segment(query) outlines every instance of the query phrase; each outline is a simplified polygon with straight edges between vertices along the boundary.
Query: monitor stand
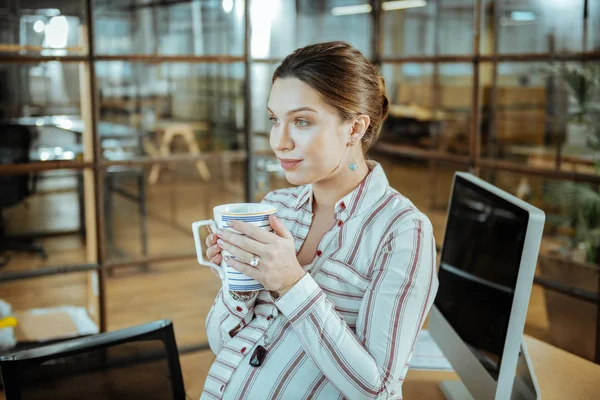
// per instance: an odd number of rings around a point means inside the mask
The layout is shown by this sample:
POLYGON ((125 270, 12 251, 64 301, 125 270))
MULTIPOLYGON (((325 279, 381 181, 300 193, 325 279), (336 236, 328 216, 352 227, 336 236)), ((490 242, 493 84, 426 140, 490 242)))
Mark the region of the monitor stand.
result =
MULTIPOLYGON (((511 400, 539 400, 541 397, 538 383, 535 376, 527 348, 526 343, 522 339, 517 365, 511 398, 511 400)), ((447 400, 474 400, 474 399, 463 383, 459 380, 453 380, 451 381, 444 381, 439 385, 447 400)))

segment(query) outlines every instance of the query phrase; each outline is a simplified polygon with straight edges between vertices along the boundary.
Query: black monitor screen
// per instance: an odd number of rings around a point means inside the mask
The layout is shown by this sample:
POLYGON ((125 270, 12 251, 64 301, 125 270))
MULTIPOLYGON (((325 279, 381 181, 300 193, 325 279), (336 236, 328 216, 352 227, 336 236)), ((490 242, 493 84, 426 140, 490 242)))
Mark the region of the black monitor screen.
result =
POLYGON ((185 396, 172 325, 164 327, 159 322, 145 325, 45 346, 24 351, 13 357, 8 357, 0 365, 5 388, 7 392, 7 399, 14 398, 25 400, 58 399, 65 400, 154 399, 158 400, 183 399, 185 396))
POLYGON ((457 175, 455 180, 441 257, 439 275, 439 288, 435 303, 436 307, 496 381, 499 373, 522 253, 529 217, 528 212, 457 175))
POLYGON ((83 353, 64 357, 58 356, 38 365, 32 365, 20 371, 19 377, 21 381, 21 399, 28 400, 51 398, 68 400, 121 399, 141 398, 161 400, 173 398, 168 364, 162 341, 150 341, 127 343, 109 347, 96 349, 83 353), (151 353, 153 357, 146 357, 151 353))

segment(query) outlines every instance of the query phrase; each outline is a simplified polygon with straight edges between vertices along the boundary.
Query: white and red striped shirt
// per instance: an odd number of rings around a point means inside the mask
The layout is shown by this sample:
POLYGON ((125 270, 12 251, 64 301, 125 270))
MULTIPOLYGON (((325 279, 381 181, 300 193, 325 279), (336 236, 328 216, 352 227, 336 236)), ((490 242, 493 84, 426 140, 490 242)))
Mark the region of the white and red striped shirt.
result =
MULTIPOLYGON (((390 187, 382 168, 376 162, 369 162, 370 173, 358 187, 335 204, 335 217, 338 222, 322 237, 313 262, 303 267, 308 273, 282 297, 275 300, 268 291, 261 291, 247 302, 235 301, 227 291, 220 290, 207 317, 206 328, 210 346, 217 357, 209 371, 201 399, 351 399, 402 399, 402 382, 408 369, 417 335, 433 302, 438 286, 435 262, 435 243, 429 219, 406 198, 390 187), (259 367, 250 366, 249 360, 258 344, 268 349, 263 364, 259 367), (269 340, 265 346, 265 331, 269 340)), ((271 191, 262 202, 275 205, 281 218, 294 237, 297 252, 303 244, 312 222, 312 185, 271 191)))

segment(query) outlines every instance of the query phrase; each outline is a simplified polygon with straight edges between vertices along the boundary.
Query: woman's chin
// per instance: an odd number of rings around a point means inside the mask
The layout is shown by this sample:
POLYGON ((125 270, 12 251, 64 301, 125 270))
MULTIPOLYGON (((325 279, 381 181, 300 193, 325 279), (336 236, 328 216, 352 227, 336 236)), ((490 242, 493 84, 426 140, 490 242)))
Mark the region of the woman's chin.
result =
POLYGON ((299 172, 300 171, 286 171, 284 172, 286 180, 290 183, 290 184, 299 186, 311 183, 310 179, 308 179, 307 175, 299 172))

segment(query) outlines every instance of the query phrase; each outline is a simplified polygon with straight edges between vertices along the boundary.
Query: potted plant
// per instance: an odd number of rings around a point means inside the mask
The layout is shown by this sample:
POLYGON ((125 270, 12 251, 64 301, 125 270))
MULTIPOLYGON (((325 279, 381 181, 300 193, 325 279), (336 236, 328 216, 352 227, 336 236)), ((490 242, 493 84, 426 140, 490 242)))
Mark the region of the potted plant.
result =
MULTIPOLYGON (((548 225, 552 225, 556 231, 564 232, 564 244, 548 253, 540 252, 538 276, 563 286, 569 290, 587 294, 593 297, 600 295, 600 193, 598 185, 568 181, 546 184, 545 193, 545 200, 558 214, 548 213, 548 225)), ((600 142, 600 109, 598 101, 600 97, 600 66, 589 67, 562 67, 559 71, 569 91, 569 125, 567 125, 567 146, 576 146, 591 152, 593 163, 593 171, 597 176, 599 172, 600 142)), ((549 341, 556 345, 590 360, 600 362, 596 356, 597 334, 598 304, 562 294, 552 290, 546 290, 545 295, 549 324, 549 341)))
POLYGON ((594 130, 598 130, 597 117, 600 110, 600 65, 592 64, 588 63, 583 66, 579 65, 562 65, 557 71, 559 76, 564 83, 568 92, 568 102, 566 133, 566 146, 585 147, 590 144, 590 138, 594 136, 594 130))

